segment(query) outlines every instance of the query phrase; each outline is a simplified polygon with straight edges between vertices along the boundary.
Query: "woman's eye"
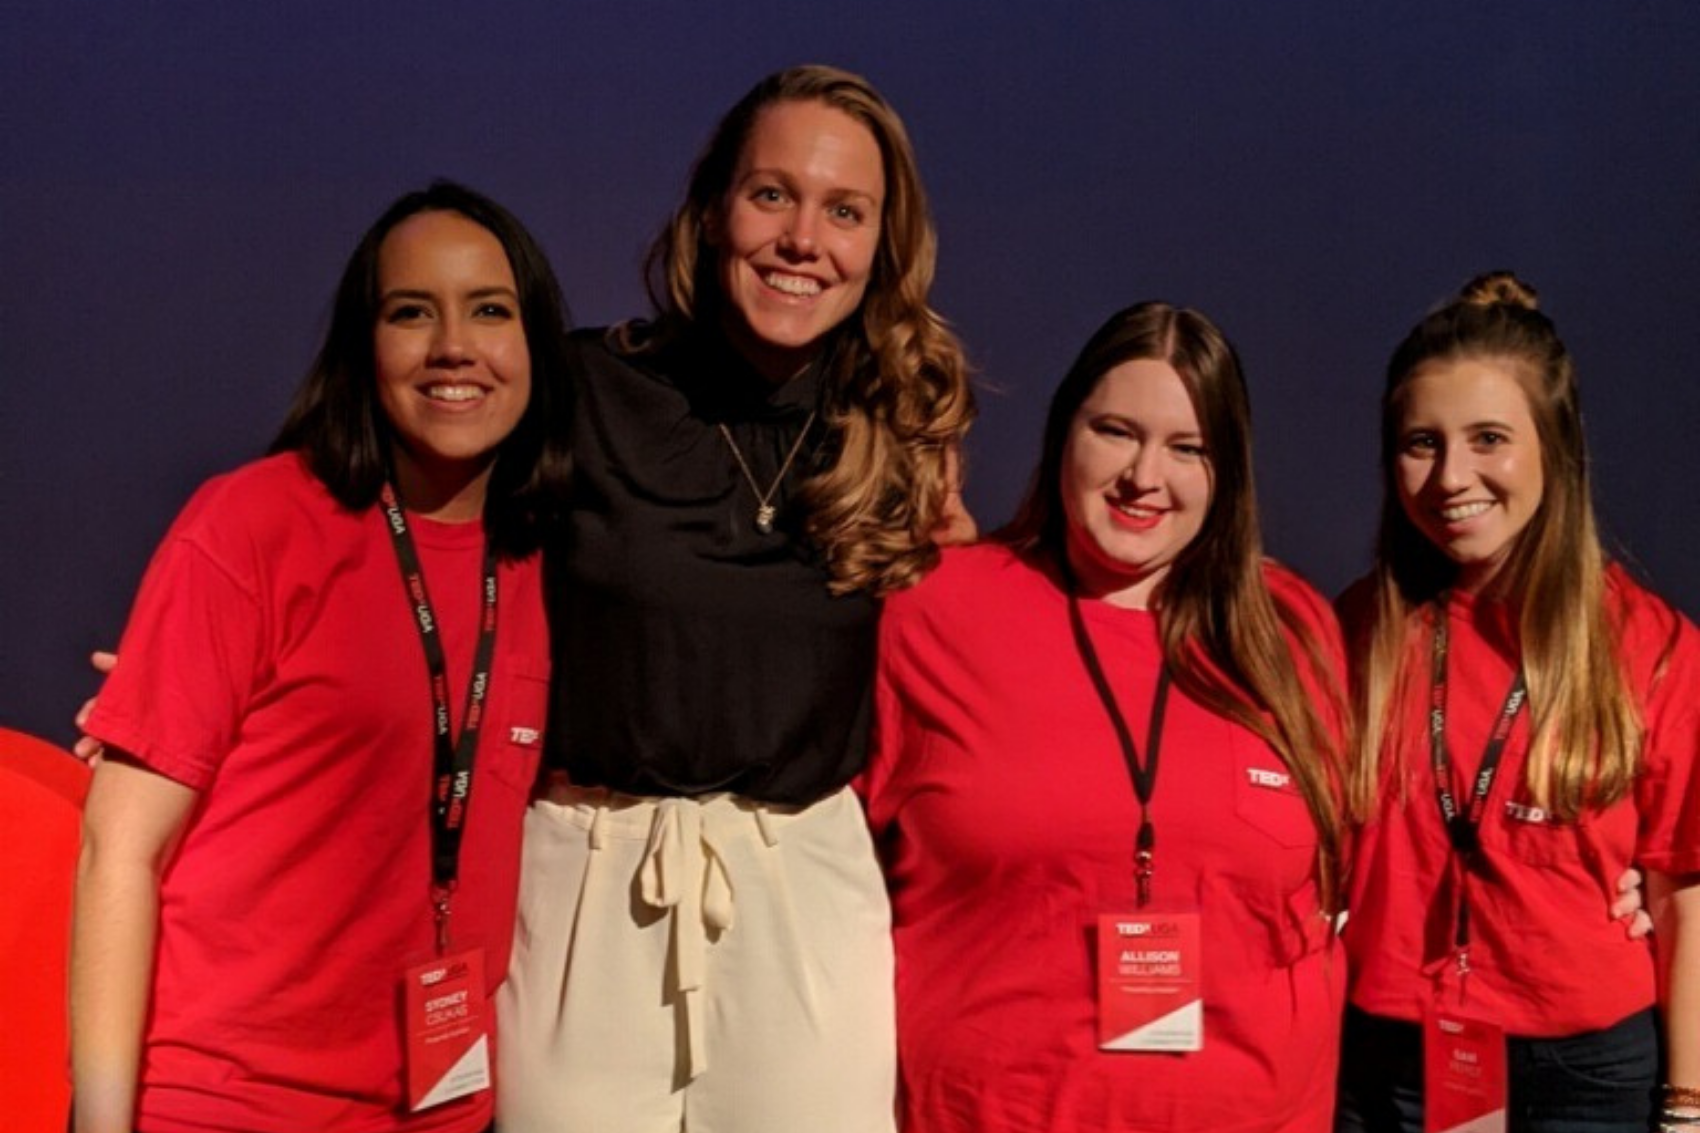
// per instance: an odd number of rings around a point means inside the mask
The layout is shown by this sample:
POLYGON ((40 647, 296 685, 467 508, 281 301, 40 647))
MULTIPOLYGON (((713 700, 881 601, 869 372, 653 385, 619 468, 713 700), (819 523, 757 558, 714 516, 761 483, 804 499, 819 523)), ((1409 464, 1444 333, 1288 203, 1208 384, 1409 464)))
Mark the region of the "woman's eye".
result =
POLYGON ((428 311, 423 305, 414 303, 401 303, 386 309, 383 315, 383 321, 393 324, 398 324, 418 321, 428 317, 428 311))
POLYGON ((1122 423, 1111 420, 1102 420, 1091 423, 1091 431, 1100 436, 1118 439, 1130 439, 1133 435, 1132 430, 1122 423))
POLYGON ((865 214, 860 207, 848 204, 839 204, 832 208, 830 214, 834 221, 844 226, 853 226, 861 224, 865 214))
POLYGON ((475 317, 488 320, 507 320, 515 317, 514 311, 508 304, 496 302, 488 302, 479 305, 475 310, 475 317))
POLYGON ((1180 455, 1189 459, 1201 460, 1207 457, 1207 450, 1203 444, 1194 442, 1182 442, 1174 444, 1173 449, 1180 455))
POLYGON ((1422 433, 1417 433, 1406 436, 1401 445, 1401 451, 1415 455, 1427 455, 1433 453, 1438 446, 1436 440, 1432 434, 1422 433))
POLYGON ((1486 430, 1476 435, 1475 442, 1478 447, 1491 448, 1504 443, 1509 439, 1504 434, 1493 430, 1486 430))
POLYGON ((785 201, 785 194, 781 189, 775 186, 762 186, 755 189, 751 194, 751 198, 756 204, 774 206, 781 204, 785 201))

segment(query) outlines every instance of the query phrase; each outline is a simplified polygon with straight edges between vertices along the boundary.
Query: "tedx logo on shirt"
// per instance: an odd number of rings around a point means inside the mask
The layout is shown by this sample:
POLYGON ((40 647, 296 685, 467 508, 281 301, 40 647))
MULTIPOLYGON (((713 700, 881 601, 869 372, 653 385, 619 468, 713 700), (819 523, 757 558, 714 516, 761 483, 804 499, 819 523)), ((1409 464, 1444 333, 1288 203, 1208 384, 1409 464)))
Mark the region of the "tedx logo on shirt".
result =
POLYGON ((1275 770, 1253 767, 1245 768, 1249 784, 1254 787, 1291 793, 1292 789, 1292 776, 1284 770, 1275 770))
POLYGON ((1505 813, 1508 819, 1531 824, 1542 824, 1550 822, 1550 814, 1541 807, 1508 800, 1505 804, 1505 813))

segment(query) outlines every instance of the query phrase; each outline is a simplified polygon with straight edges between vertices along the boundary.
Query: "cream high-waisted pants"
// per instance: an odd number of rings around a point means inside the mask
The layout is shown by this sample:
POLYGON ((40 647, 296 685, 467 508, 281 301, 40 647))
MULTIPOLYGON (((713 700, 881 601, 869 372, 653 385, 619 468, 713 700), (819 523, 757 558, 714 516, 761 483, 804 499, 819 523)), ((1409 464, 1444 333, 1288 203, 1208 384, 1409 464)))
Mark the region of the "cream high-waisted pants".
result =
POLYGON ((894 1128, 895 1052, 892 951, 887 897, 859 801, 847 789, 804 809, 767 806, 732 795, 654 799, 558 785, 527 813, 517 929, 511 968, 498 1000, 498 1130, 505 1133, 890 1133, 894 1128))

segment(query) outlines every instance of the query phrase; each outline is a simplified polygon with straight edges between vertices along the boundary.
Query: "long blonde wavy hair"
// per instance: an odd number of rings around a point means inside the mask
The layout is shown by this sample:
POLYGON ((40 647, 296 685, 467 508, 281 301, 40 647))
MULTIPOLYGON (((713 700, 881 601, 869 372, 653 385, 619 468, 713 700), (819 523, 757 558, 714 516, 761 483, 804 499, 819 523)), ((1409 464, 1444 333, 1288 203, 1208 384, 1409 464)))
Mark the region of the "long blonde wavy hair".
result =
POLYGON ((1021 553, 1067 566, 1068 520, 1062 501, 1062 467, 1075 416, 1108 372, 1129 361, 1151 359, 1168 363, 1181 377, 1200 423, 1211 475, 1211 501, 1200 531, 1173 561, 1153 600, 1164 658, 1178 686, 1195 702, 1253 732, 1279 754, 1305 802, 1319 837, 1317 875, 1326 908, 1338 909, 1343 851, 1341 794, 1344 788, 1343 751, 1329 724, 1343 725, 1348 711, 1337 670, 1299 611, 1278 600, 1265 581, 1263 547, 1254 488, 1249 397, 1237 355, 1223 334, 1201 312, 1147 301, 1116 313, 1092 336, 1053 395, 1046 422, 1040 462, 1014 521, 994 536, 1021 553), (1301 666, 1314 677, 1309 687, 1301 677, 1301 666))
POLYGON ((880 147, 886 185, 878 245, 864 299, 857 312, 822 342, 828 391, 823 411, 831 440, 828 462, 799 488, 808 516, 806 531, 824 555, 834 593, 866 590, 879 594, 913 584, 938 560, 933 537, 957 484, 960 444, 975 413, 968 368, 960 341, 927 302, 936 264, 936 238, 911 143, 900 118, 864 78, 835 68, 810 64, 776 72, 759 81, 722 119, 693 167, 685 199, 658 236, 648 254, 646 278, 657 317, 653 328, 621 327, 614 342, 628 351, 669 339, 690 326, 720 317, 714 251, 706 237, 710 219, 722 209, 745 144, 761 113, 777 103, 814 101, 841 111, 867 127, 880 147))
POLYGON ((1532 725, 1525 783, 1535 803, 1566 822, 1625 797, 1636 773, 1642 728, 1618 653, 1605 564, 1592 506, 1581 412, 1573 363, 1551 320, 1537 309, 1537 292, 1508 272, 1491 272, 1472 279, 1454 300, 1423 319, 1398 346, 1389 364, 1382 404, 1381 454, 1383 501, 1376 564, 1368 584, 1366 630, 1353 635, 1354 707, 1358 737, 1352 784, 1353 811, 1360 819, 1373 815, 1385 775, 1404 763, 1403 745, 1392 743, 1399 714, 1427 673, 1424 650, 1436 600, 1455 584, 1459 568, 1415 527, 1399 500, 1396 471, 1405 385, 1429 364, 1474 360, 1497 364, 1519 381, 1535 422, 1543 475, 1542 499, 1489 586, 1513 605, 1532 725))

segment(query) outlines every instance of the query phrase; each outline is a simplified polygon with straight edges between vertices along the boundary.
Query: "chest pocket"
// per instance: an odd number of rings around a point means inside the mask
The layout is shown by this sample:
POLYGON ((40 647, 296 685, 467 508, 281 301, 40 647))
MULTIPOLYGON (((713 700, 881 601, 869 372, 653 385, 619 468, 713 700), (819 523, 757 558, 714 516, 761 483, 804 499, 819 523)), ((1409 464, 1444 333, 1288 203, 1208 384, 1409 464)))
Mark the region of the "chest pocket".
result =
POLYGON ((1493 820, 1502 830, 1505 848, 1509 856, 1528 865, 1544 869, 1579 862, 1582 855, 1579 828, 1573 824, 1557 822, 1531 804, 1516 802, 1500 802, 1493 820))
POLYGON ((518 792, 529 795, 533 788, 543 747, 543 733, 548 701, 548 677, 514 666, 502 673, 490 696, 490 713, 483 726, 485 730, 478 746, 478 762, 487 766, 492 777, 518 792))
POLYGON ((1291 773, 1274 753, 1262 745, 1236 744, 1236 757, 1233 762, 1235 811, 1239 819, 1285 848, 1313 847, 1317 841, 1317 832, 1309 810, 1291 773))

